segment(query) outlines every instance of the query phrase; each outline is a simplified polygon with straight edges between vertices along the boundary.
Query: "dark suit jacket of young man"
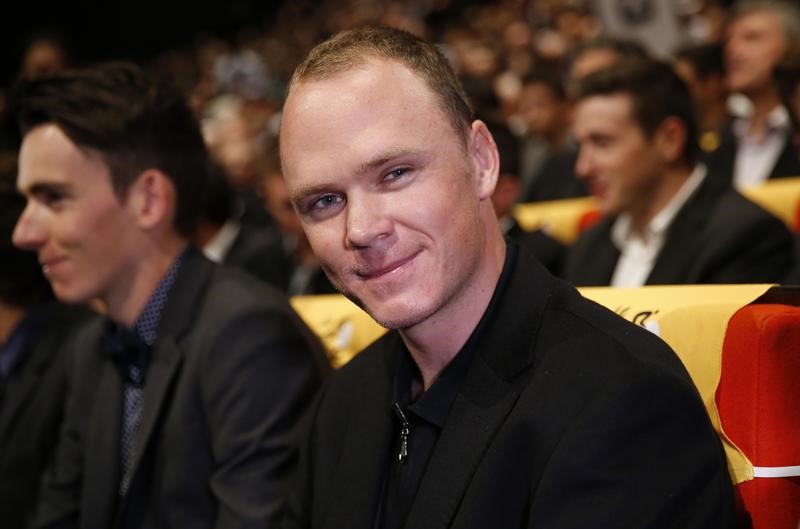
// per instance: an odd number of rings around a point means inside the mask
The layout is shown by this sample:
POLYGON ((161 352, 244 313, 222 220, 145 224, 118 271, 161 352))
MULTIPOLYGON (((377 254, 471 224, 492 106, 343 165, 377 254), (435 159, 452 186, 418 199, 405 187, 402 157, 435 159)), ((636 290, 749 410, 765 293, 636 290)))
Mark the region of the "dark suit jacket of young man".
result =
MULTIPOLYGON (((732 489, 721 445, 691 380, 676 355, 657 337, 580 296, 572 287, 548 274, 532 255, 521 252, 485 328, 426 469, 405 525, 407 529, 602 528, 618 527, 704 529, 730 527, 733 514, 732 489)), ((398 333, 389 332, 329 379, 312 409, 310 428, 301 447, 300 473, 284 528, 373 529, 384 471, 397 450, 397 420, 391 409, 394 367, 405 348, 398 333)))
POLYGON ((55 465, 47 476, 37 527, 78 527, 82 529, 139 528, 261 528, 282 514, 286 482, 296 463, 296 423, 318 388, 327 366, 318 342, 276 291, 246 274, 213 264, 194 249, 184 257, 177 279, 169 293, 147 371, 131 481, 127 495, 118 502, 123 382, 118 365, 101 349, 107 322, 88 327, 75 343, 77 359, 72 392, 55 465))
MULTIPOLYGON (((792 236, 784 223, 738 193, 727 184, 709 174, 676 215, 668 229, 665 243, 645 284, 767 283, 783 281, 793 267, 794 255, 792 236)), ((607 217, 581 235, 574 245, 569 249, 562 277, 577 286, 609 286, 620 252, 612 241, 611 233, 616 217, 607 217)))
POLYGON ((90 317, 89 311, 54 303, 46 308, 47 312, 28 343, 24 359, 13 371, 3 387, 0 408, 0 518, 3 529, 26 529, 31 522, 42 475, 54 451, 63 416, 64 403, 68 389, 68 375, 71 356, 64 348, 64 344, 80 325, 90 317))

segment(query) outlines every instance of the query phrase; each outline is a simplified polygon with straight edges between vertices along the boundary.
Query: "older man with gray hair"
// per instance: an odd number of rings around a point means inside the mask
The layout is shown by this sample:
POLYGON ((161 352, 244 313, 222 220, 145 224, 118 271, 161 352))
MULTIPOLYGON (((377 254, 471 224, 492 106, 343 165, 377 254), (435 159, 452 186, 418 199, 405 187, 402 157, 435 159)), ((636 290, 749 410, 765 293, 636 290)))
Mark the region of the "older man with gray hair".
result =
POLYGON ((791 140, 794 131, 786 108, 782 105, 774 71, 792 45, 800 40, 800 9, 795 3, 784 0, 743 0, 734 5, 725 48, 725 57, 728 87, 732 93, 741 94, 749 104, 735 110, 736 116, 723 134, 722 144, 709 163, 709 170, 731 180, 738 189, 758 184, 772 178, 800 176, 800 157, 792 147, 791 140))

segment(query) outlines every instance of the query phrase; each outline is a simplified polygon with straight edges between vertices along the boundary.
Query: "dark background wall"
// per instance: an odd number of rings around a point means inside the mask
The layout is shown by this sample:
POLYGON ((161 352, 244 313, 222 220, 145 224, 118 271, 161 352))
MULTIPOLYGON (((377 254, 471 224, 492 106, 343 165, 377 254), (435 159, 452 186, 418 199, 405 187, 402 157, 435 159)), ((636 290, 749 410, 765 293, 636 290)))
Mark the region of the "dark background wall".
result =
POLYGON ((75 56, 88 61, 120 58, 137 59, 146 58, 161 50, 187 42, 200 32, 212 32, 223 36, 232 34, 237 28, 268 19, 281 2, 266 0, 217 0, 192 2, 165 0, 139 0, 128 2, 102 2, 98 0, 14 0, 3 5, 6 13, 0 15, 0 83, 6 84, 16 73, 23 50, 30 35, 39 29, 55 29, 64 35, 75 56))

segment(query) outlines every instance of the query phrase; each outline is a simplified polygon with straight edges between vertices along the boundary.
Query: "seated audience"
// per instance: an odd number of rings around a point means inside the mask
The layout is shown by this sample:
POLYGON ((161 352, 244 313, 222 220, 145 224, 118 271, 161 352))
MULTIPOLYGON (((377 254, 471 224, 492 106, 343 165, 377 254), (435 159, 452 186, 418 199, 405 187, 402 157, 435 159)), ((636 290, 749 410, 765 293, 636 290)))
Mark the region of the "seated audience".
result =
POLYGON ((722 132, 729 119, 727 100, 728 94, 725 84, 725 79, 722 46, 717 44, 703 44, 683 47, 676 52, 673 64, 676 72, 688 86, 695 105, 698 121, 699 145, 703 153, 713 153, 720 145, 722 132))
POLYGON ((262 225, 242 220, 243 211, 227 178, 224 173, 224 167, 213 161, 210 165, 208 182, 202 203, 202 208, 197 228, 193 237, 194 242, 210 260, 240 267, 282 291, 286 291, 289 281, 290 259, 285 255, 280 232, 276 224, 262 225))
POLYGON ((311 248, 290 198, 286 184, 278 167, 273 166, 265 171, 264 180, 264 195, 268 212, 275 220, 281 231, 282 247, 285 258, 287 279, 285 290, 288 296, 303 295, 328 294, 337 292, 333 286, 322 268, 319 260, 311 248))
POLYGON ((576 177, 573 172, 576 150, 575 145, 569 136, 570 114, 570 106, 562 84, 555 72, 539 69, 524 79, 518 103, 518 113, 526 125, 526 134, 522 142, 519 174, 523 184, 518 201, 523 202, 543 201, 586 196, 587 192, 581 180, 576 177))
POLYGON ((563 277, 577 285, 639 286, 646 284, 715 283, 741 283, 781 281, 793 265, 792 238, 785 224, 739 194, 726 184, 708 176, 706 168, 697 161, 697 129, 692 101, 687 87, 668 65, 650 61, 632 61, 598 72, 577 84, 574 129, 580 148, 576 171, 587 183, 605 216, 599 223, 582 234, 569 252, 563 277))
POLYGON ((553 274, 559 274, 565 251, 565 246, 540 229, 529 231, 522 228, 513 216, 513 208, 518 199, 521 188, 521 182, 518 173, 518 146, 517 139, 506 126, 496 123, 487 122, 488 127, 496 143, 500 158, 499 172, 496 186, 491 198, 502 232, 505 236, 530 252, 553 274))

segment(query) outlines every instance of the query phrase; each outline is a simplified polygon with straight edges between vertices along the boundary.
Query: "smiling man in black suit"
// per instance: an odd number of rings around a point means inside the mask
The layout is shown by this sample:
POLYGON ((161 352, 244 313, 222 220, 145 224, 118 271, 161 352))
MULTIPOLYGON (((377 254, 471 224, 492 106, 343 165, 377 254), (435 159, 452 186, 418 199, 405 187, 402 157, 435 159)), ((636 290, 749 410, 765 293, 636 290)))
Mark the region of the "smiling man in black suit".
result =
POLYGON ((720 443, 691 380, 676 356, 661 340, 580 296, 572 287, 552 277, 530 254, 504 241, 491 202, 499 167, 497 148, 484 122, 475 120, 453 71, 437 49, 402 30, 361 28, 339 34, 314 49, 294 73, 282 119, 281 148, 284 176, 308 238, 334 285, 391 331, 360 354, 331 378, 316 402, 301 453, 299 481, 291 501, 288 528, 500 528, 543 527, 561 529, 585 527, 690 528, 731 527, 732 489, 720 443))
POLYGON ((48 471, 38 511, 37 527, 98 529, 148 527, 244 528, 261 527, 282 515, 284 486, 295 462, 294 425, 317 388, 325 368, 316 341, 280 294, 249 276, 215 266, 188 243, 197 218, 208 165, 206 152, 196 121, 180 95, 129 63, 110 63, 30 82, 19 91, 17 113, 24 137, 19 157, 18 188, 28 199, 12 238, 18 247, 35 250, 57 297, 69 303, 100 299, 111 321, 87 327, 75 342, 76 363, 64 427, 53 467, 48 471))

